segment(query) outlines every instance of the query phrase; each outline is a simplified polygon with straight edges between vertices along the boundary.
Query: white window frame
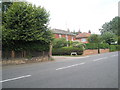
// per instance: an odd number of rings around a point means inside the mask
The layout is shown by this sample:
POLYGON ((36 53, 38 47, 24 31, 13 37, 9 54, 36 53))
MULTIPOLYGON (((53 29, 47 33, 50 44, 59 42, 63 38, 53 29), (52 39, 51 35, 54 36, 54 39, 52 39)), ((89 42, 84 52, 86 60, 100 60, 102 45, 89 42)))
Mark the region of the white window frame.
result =
POLYGON ((82 42, 86 42, 88 40, 86 38, 82 38, 81 41, 82 42))
POLYGON ((59 38, 61 38, 61 34, 59 34, 59 38))
POLYGON ((66 33, 66 39, 68 42, 68 35, 66 33))

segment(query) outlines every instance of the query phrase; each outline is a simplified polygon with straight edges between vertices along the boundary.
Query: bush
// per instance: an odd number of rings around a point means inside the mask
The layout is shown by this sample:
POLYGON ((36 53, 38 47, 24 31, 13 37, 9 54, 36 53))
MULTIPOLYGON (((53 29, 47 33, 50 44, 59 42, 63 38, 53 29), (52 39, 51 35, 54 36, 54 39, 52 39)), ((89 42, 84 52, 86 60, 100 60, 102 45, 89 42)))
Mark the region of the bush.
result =
POLYGON ((53 44, 53 48, 59 48, 67 46, 67 42, 65 38, 56 38, 58 39, 54 39, 53 44))
POLYGON ((61 48, 53 48, 52 54, 55 55, 70 55, 72 51, 73 52, 77 52, 78 55, 82 55, 83 53, 83 48, 73 47, 63 47, 61 48))
POLYGON ((110 52, 116 51, 120 51, 120 45, 110 45, 110 52))
POLYGON ((118 45, 120 45, 120 35, 118 38, 118 45))
POLYGON ((68 42, 68 46, 72 46, 73 42, 74 41, 68 41, 67 44, 68 42))
POLYGON ((103 43, 99 45, 100 49, 108 49, 109 48, 109 44, 105 43, 103 43))
MULTIPOLYGON (((98 49, 98 43, 86 43, 88 44, 84 44, 86 45, 85 49, 98 49)), ((101 43, 103 44, 99 44, 99 48, 102 49, 108 49, 109 47, 110 46, 106 43, 101 43)))

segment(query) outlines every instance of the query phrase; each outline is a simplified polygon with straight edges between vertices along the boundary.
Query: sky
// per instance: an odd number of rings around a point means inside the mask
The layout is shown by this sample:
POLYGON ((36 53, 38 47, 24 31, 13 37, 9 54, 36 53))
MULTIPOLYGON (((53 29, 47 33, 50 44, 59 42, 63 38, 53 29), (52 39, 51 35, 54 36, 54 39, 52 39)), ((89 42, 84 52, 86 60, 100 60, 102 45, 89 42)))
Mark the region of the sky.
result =
POLYGON ((82 32, 88 32, 90 29, 92 33, 98 34, 100 33, 99 30, 105 22, 109 22, 111 20, 116 16, 118 16, 118 4, 119 0, 26 0, 29 2, 36 5, 37 6, 41 6, 45 8, 50 14, 50 18, 49 27, 59 29, 65 30, 70 29, 68 30, 73 31, 75 30, 76 32, 80 30, 82 32))

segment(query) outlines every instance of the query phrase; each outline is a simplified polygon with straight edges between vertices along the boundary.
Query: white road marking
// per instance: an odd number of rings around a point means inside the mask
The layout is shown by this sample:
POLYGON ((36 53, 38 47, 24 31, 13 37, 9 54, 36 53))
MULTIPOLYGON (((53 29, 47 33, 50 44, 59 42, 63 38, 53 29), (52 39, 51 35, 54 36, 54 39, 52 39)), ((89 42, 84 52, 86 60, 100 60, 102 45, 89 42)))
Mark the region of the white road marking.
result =
POLYGON ((103 59, 107 59, 107 57, 102 57, 104 58, 99 58, 92 61, 98 61, 103 59))
POLYGON ((119 55, 113 55, 110 57, 114 57, 119 55))
POLYGON ((29 77, 32 75, 24 75, 26 76, 15 77, 17 78, 8 79, 0 81, 0 83, 10 81, 19 79, 29 77))
POLYGON ((62 67, 55 70, 58 70, 64 69, 76 66, 85 64, 85 62, 77 64, 76 64, 64 67, 62 67))

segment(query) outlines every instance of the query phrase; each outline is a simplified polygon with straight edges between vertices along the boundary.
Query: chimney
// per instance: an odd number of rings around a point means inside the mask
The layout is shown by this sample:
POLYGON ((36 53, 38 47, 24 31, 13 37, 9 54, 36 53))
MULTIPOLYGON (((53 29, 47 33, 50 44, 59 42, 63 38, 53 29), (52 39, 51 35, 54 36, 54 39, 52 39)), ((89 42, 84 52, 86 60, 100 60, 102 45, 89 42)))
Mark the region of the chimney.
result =
POLYGON ((80 28, 78 32, 79 33, 81 33, 80 28))
POLYGON ((69 28, 68 27, 67 31, 70 32, 69 28))
POLYGON ((91 33, 90 29, 88 32, 89 33, 91 33))

